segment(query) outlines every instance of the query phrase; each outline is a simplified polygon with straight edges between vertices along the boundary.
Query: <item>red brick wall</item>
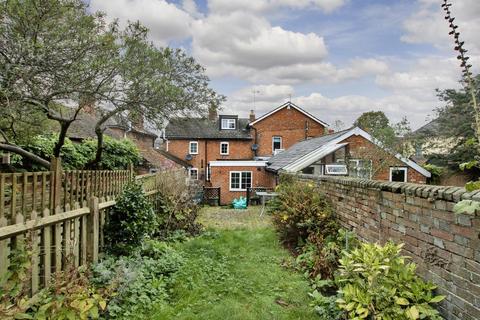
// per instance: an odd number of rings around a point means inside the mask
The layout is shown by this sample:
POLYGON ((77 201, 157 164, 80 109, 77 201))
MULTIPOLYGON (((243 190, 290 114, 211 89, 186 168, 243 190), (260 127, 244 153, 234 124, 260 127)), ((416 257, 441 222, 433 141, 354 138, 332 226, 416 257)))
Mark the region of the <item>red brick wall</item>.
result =
POLYGON ((193 140, 169 140, 168 145, 168 152, 176 156, 181 159, 185 160, 185 156, 189 153, 189 145, 190 141, 198 141, 198 154, 194 155, 192 161, 186 161, 194 167, 199 169, 199 174, 205 174, 204 169, 205 171, 206 166, 210 161, 221 160, 246 160, 253 159, 253 151, 251 150, 252 140, 207 140, 201 139, 197 140, 191 139, 193 140), (220 142, 229 142, 229 155, 220 155, 220 142))
POLYGON ((435 283, 438 287, 438 293, 448 297, 438 306, 445 319, 466 320, 480 319, 480 211, 473 215, 456 214, 452 212, 454 204, 464 199, 480 200, 480 192, 467 193, 464 188, 425 185, 406 183, 395 183, 334 177, 315 177, 303 175, 302 179, 314 180, 331 201, 342 225, 350 230, 354 230, 357 235, 366 241, 383 243, 389 240, 404 244, 404 254, 411 257, 418 267, 417 271, 420 276, 435 283))
POLYGON ((266 171, 264 167, 244 167, 233 166, 229 167, 211 167, 211 187, 221 187, 221 205, 229 205, 235 198, 239 198, 241 196, 246 197, 246 191, 230 191, 230 171, 252 171, 252 187, 263 187, 274 188, 276 181, 276 177, 273 173, 266 171))
MULTIPOLYGON (((284 108, 255 124, 254 127, 257 131, 257 145, 259 143, 258 156, 272 156, 272 136, 282 136, 282 148, 287 149, 294 144, 305 139, 306 135, 309 137, 315 137, 323 135, 325 132, 325 127, 305 115, 292 107, 291 109, 284 108), (309 129, 306 133, 305 126, 307 120, 308 122, 309 129)), ((254 135, 256 131, 252 130, 252 135, 254 135)))
POLYGON ((359 135, 354 135, 342 141, 341 143, 346 142, 350 144, 347 147, 350 158, 355 158, 368 159, 372 160, 374 174, 372 179, 377 180, 384 180, 389 181, 390 177, 390 167, 408 167, 407 172, 407 182, 418 183, 426 183, 426 177, 414 169, 408 166, 389 153, 385 152, 363 137, 359 135))

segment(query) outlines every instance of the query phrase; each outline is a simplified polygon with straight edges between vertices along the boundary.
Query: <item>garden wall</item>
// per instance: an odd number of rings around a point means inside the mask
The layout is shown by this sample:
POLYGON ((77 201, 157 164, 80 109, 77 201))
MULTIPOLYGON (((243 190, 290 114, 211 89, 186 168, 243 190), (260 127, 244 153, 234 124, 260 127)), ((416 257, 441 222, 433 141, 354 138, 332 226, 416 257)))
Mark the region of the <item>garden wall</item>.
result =
POLYGON ((412 258, 418 267, 418 273, 425 279, 433 282, 438 285, 438 293, 448 296, 438 307, 445 319, 466 320, 480 319, 480 214, 472 215, 455 214, 452 210, 456 202, 465 199, 480 200, 480 191, 467 193, 464 188, 364 180, 340 177, 314 177, 310 175, 299 175, 301 179, 314 180, 331 200, 343 226, 356 232, 358 236, 367 241, 385 243, 388 239, 405 243, 404 253, 412 258))

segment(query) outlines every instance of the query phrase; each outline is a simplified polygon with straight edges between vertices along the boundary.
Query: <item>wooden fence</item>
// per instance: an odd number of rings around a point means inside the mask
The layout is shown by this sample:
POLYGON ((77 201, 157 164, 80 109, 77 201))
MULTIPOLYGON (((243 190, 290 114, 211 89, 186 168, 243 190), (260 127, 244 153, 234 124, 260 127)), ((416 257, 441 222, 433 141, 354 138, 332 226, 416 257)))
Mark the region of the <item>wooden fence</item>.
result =
POLYGON ((5 173, 0 174, 0 275, 7 271, 10 264, 9 255, 28 236, 32 247, 31 294, 35 293, 42 287, 48 284, 53 273, 64 269, 67 263, 72 263, 76 266, 98 261, 98 255, 103 245, 103 225, 105 221, 105 209, 115 204, 115 197, 119 195, 126 183, 136 178, 142 185, 148 197, 154 198, 161 173, 139 176, 135 177, 132 170, 104 171, 63 171, 59 160, 53 159, 51 171, 45 172, 5 173))

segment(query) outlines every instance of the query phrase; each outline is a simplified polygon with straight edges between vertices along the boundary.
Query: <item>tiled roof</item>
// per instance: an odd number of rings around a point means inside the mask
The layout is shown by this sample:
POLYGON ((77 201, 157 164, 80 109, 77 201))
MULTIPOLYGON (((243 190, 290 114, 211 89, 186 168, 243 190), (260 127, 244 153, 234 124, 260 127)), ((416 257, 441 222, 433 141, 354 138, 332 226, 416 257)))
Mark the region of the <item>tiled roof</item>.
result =
POLYGON ((165 131, 165 135, 167 139, 235 139, 248 140, 252 139, 251 133, 247 126, 250 119, 240 118, 239 119, 235 130, 220 130, 220 124, 218 119, 214 121, 206 118, 175 118, 170 120, 165 131))
POLYGON ((148 167, 152 168, 167 169, 172 169, 179 166, 186 167, 190 166, 186 162, 170 154, 167 155, 165 151, 159 150, 152 147, 143 147, 139 146, 139 151, 141 155, 148 163, 148 167))
MULTIPOLYGON (((88 113, 80 113, 77 118, 70 126, 67 133, 68 137, 74 139, 79 139, 96 138, 95 130, 95 126, 99 118, 95 115, 88 113)), ((128 130, 127 126, 117 119, 111 118, 106 121, 104 125, 106 127, 105 134, 119 140, 124 136, 119 136, 118 132, 110 129, 115 127, 120 128, 124 130, 128 130)), ((157 135, 151 132, 144 130, 133 128, 132 131, 152 136, 157 137, 157 135)))
POLYGON ((279 170, 287 165, 292 163, 298 160, 304 156, 318 149, 333 140, 341 136, 351 129, 346 130, 337 132, 332 134, 324 135, 319 137, 306 140, 297 143, 288 149, 272 157, 268 161, 268 169, 275 170, 275 171, 279 170))

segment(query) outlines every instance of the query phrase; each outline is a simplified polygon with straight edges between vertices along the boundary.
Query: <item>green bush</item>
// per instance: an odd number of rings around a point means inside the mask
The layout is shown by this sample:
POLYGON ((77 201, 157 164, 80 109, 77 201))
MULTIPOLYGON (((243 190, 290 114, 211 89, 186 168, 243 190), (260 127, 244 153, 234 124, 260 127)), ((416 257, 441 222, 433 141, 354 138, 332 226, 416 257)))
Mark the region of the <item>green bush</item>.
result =
POLYGON ((7 273, 2 276, 0 291, 0 319, 35 319, 39 320, 48 319, 54 320, 67 319, 79 320, 88 319, 98 319, 106 307, 108 300, 112 295, 115 288, 114 284, 107 287, 97 288, 90 283, 88 268, 84 267, 77 268, 70 264, 67 264, 64 271, 60 271, 53 274, 49 285, 29 298, 31 278, 31 256, 32 252, 23 242, 20 246, 11 252, 10 257, 11 264, 7 273))
POLYGON ((132 182, 126 185, 122 193, 116 200, 116 204, 109 210, 104 229, 105 245, 108 252, 119 255, 126 255, 130 254, 132 249, 139 246, 144 239, 151 236, 157 229, 158 225, 156 216, 151 203, 146 196, 142 189, 141 185, 132 182))
POLYGON ((109 256, 97 264, 92 267, 93 271, 93 275, 92 282, 101 287, 110 286, 114 283, 117 288, 116 295, 109 303, 107 307, 107 317, 110 319, 139 319, 153 307, 164 302, 168 299, 168 289, 173 280, 172 274, 176 272, 184 262, 184 258, 176 251, 165 243, 151 240, 144 243, 141 248, 135 252, 133 256, 127 257, 121 257, 109 256))
POLYGON ((344 229, 339 229, 338 231, 331 235, 326 236, 325 238, 319 237, 315 234, 310 234, 305 245, 300 250, 300 254, 297 256, 296 261, 297 268, 301 269, 310 278, 315 278, 319 275, 321 279, 333 279, 334 273, 338 267, 338 262, 344 250, 351 250, 359 245, 359 241, 353 232, 348 231, 344 229))
POLYGON ((416 267, 414 263, 406 263, 407 257, 401 256, 400 253, 402 246, 390 242, 383 246, 376 244, 364 243, 350 252, 345 252, 340 261, 339 275, 335 278, 339 288, 338 306, 347 314, 349 319, 435 319, 442 319, 431 304, 439 302, 445 298, 441 296, 436 296, 432 293, 436 286, 421 279, 415 274, 416 267))
MULTIPOLYGON (((138 164, 141 159, 139 152, 135 144, 131 141, 127 139, 117 140, 104 135, 102 159, 99 165, 103 170, 121 170, 127 169, 130 163, 138 164)), ((97 139, 88 139, 80 143, 75 143, 66 137, 65 143, 61 150, 62 165, 64 169, 70 170, 77 169, 83 169, 89 162, 95 158, 97 147, 97 139)), ((45 159, 49 160, 53 155, 53 151, 58 138, 58 134, 52 134, 48 135, 41 135, 33 137, 30 141, 21 147, 45 159)), ((46 169, 24 159, 20 156, 15 155, 12 159, 12 164, 17 168, 33 170, 43 170, 46 169)))
POLYGON ((159 226, 155 235, 160 238, 167 239, 177 236, 181 236, 182 231, 190 235, 197 235, 201 229, 201 225, 196 220, 199 213, 199 206, 195 204, 194 198, 195 192, 185 183, 186 175, 177 171, 162 172, 162 175, 156 177, 156 184, 159 191, 157 195, 156 215, 159 226))
POLYGON ((283 182, 277 187, 276 191, 278 195, 271 203, 270 208, 274 223, 278 230, 283 241, 290 245, 296 246, 303 243, 311 234, 315 234, 319 239, 335 233, 338 228, 334 218, 333 211, 326 197, 313 182, 293 181, 283 182))

